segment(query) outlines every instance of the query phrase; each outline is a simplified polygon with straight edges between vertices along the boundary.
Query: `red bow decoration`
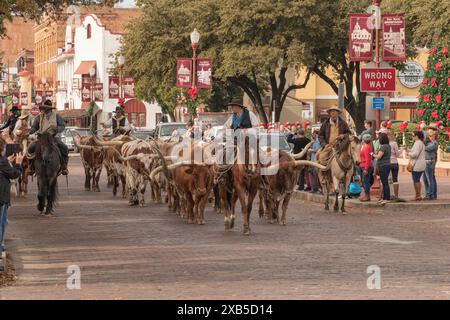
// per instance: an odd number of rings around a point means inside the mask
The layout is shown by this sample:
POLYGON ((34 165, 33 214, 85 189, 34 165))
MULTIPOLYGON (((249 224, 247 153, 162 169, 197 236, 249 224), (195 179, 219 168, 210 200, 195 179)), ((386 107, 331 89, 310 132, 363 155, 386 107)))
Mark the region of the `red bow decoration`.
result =
POLYGON ((119 97, 118 102, 120 105, 124 105, 125 103, 125 99, 124 98, 120 98, 119 97))
POLYGON ((432 56, 436 53, 437 49, 434 48, 429 51, 430 56, 432 56))
POLYGON ((447 113, 447 120, 450 120, 450 109, 447 113))
POLYGON ((438 128, 442 128, 441 127, 443 123, 443 121, 439 120, 440 121, 436 121, 436 125, 438 128))
POLYGON ((435 66, 436 70, 437 71, 441 71, 443 66, 442 67, 442 63, 440 62, 438 62, 438 64, 437 62, 435 66))
POLYGON ((193 100, 196 100, 198 96, 198 89, 194 87, 192 89, 191 87, 188 91, 189 96, 190 95, 193 100))
POLYGON ((442 51, 443 55, 447 56, 448 53, 448 49, 447 48, 443 48, 442 51))
POLYGON ((430 95, 428 94, 426 94, 423 98, 424 101, 426 102, 430 102, 430 95))
POLYGON ((399 127, 399 128, 402 133, 405 132, 405 131, 408 126, 408 122, 406 121, 405 121, 401 123, 399 127))
POLYGON ((437 84, 436 81, 437 80, 436 77, 433 77, 431 80, 432 86, 436 88, 439 86, 437 84))
POLYGON ((441 95, 437 95, 435 98, 435 99, 438 104, 441 104, 442 102, 442 96, 441 95))
POLYGON ((431 115, 434 119, 438 119, 439 117, 438 111, 436 110, 434 110, 431 115))
MULTIPOLYGON (((425 112, 425 110, 424 109, 420 109, 419 111, 418 109, 418 113, 422 118, 425 112)), ((420 127, 420 122, 419 125, 420 127)))
POLYGON ((428 80, 426 79, 424 79, 423 82, 424 85, 427 85, 428 84, 428 80))
POLYGON ((387 120, 386 123, 386 128, 389 129, 391 128, 392 124, 390 120, 387 120))

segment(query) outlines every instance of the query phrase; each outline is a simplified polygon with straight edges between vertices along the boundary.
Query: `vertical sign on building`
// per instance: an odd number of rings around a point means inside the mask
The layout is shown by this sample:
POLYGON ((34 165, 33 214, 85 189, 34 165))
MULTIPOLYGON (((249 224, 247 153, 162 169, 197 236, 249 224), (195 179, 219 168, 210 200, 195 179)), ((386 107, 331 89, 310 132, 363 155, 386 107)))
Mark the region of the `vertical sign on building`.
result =
POLYGON ((211 88, 212 86, 212 60, 210 59, 201 58, 197 59, 197 87, 200 88, 211 88))
POLYGON ((35 93, 35 104, 38 106, 42 105, 43 101, 43 95, 44 95, 43 91, 39 90, 36 90, 35 93))
POLYGON ((12 95, 12 106, 18 106, 19 104, 19 92, 13 92, 12 95))
POLYGON ((383 36, 382 45, 383 49, 382 52, 382 56, 384 61, 406 61, 406 45, 405 22, 405 18, 403 14, 382 14, 382 26, 383 36))
POLYGON ((177 79, 176 84, 177 88, 190 88, 192 85, 192 59, 188 58, 177 58, 177 79))
POLYGON ((91 84, 87 82, 82 82, 81 89, 81 98, 82 102, 90 102, 91 100, 91 84))
POLYGON ((109 98, 112 99, 117 99, 120 97, 119 88, 120 84, 120 80, 118 76, 109 76, 109 98))
POLYGON ((28 106, 28 93, 26 92, 21 92, 20 95, 20 102, 21 106, 28 106))
POLYGON ((127 77, 123 77, 123 83, 122 85, 124 93, 123 96, 126 99, 131 99, 135 98, 135 85, 134 78, 129 76, 125 76, 127 77))
POLYGON ((372 61, 372 48, 373 38, 372 29, 370 25, 371 14, 359 13, 357 14, 350 14, 349 44, 349 48, 350 58, 351 61, 372 61))
POLYGON ((102 102, 103 100, 103 83, 96 83, 93 89, 94 101, 102 102))

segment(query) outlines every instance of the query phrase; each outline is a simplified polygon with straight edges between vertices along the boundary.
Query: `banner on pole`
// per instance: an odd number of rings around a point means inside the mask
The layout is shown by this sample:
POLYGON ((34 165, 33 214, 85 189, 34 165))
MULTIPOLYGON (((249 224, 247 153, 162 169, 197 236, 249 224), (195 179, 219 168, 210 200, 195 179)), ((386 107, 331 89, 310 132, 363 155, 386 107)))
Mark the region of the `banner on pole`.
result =
POLYGON ((12 95, 12 106, 18 106, 19 104, 19 92, 13 92, 12 95))
POLYGON ((371 18, 372 16, 371 14, 361 13, 356 14, 350 14, 349 42, 349 52, 351 61, 372 61, 372 48, 373 38, 371 18))
POLYGON ((177 77, 176 84, 177 88, 188 88, 192 87, 192 59, 190 58, 177 58, 177 77))
POLYGON ((26 92, 21 92, 20 95, 20 102, 21 106, 28 106, 28 93, 26 92))
POLYGON ((102 102, 103 100, 103 83, 96 83, 94 86, 93 91, 94 101, 102 102))
POLYGON ((81 89, 81 97, 82 102, 90 102, 91 100, 91 84, 87 82, 82 82, 81 89))
POLYGON ((118 99, 120 96, 120 91, 119 93, 120 85, 120 78, 117 76, 109 76, 109 98, 112 99, 118 99))
POLYGON ((212 86, 212 59, 204 58, 201 58, 197 59, 197 87, 200 88, 211 88, 212 86))
POLYGON ((35 93, 35 104, 38 106, 42 105, 43 101, 43 97, 44 95, 43 91, 39 90, 36 90, 35 93))
POLYGON ((123 77, 123 83, 122 85, 124 93, 123 92, 123 97, 126 99, 131 99, 135 98, 135 85, 134 78, 129 76, 125 76, 127 77, 123 77))
POLYGON ((382 48, 382 56, 384 61, 406 61, 406 43, 405 22, 405 18, 403 14, 383 14, 382 17, 382 29, 383 33, 382 48))

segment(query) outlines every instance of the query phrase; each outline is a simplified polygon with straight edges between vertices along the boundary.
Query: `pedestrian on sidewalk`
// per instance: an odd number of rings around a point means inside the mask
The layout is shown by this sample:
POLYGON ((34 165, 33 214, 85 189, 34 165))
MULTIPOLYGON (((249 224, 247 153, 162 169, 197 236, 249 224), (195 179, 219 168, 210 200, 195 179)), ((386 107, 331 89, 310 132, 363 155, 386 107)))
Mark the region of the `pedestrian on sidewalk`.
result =
POLYGON ((362 136, 363 144, 360 153, 360 171, 362 174, 362 179, 364 190, 364 195, 358 199, 362 202, 370 201, 370 190, 374 180, 373 173, 374 175, 374 170, 371 153, 373 153, 372 138, 371 134, 366 133, 362 136))
POLYGON ((429 125, 427 133, 428 133, 428 137, 426 141, 425 154, 426 165, 424 177, 424 183, 426 192, 426 196, 424 200, 437 200, 437 183, 435 175, 435 170, 437 158, 437 154, 439 145, 436 139, 438 132, 438 127, 429 125))
MULTIPOLYGON (((3 252, 4 248, 3 244, 7 223, 8 225, 8 209, 10 205, 10 180, 19 178, 22 172, 22 168, 21 167, 23 159, 23 154, 21 153, 13 155, 6 157, 6 143, 2 140, 0 140, 0 210, 0 258, 3 252), (13 166, 12 163, 16 163, 13 166)), ((4 264, 6 263, 0 263, 0 269, 4 264)))
MULTIPOLYGON (((317 193, 318 191, 319 185, 317 168, 312 166, 308 166, 309 185, 311 189, 310 193, 317 193)), ((318 138, 319 129, 315 129, 312 131, 311 138, 314 142, 313 144, 308 151, 310 161, 315 161, 316 159, 315 154, 316 156, 317 151, 321 148, 320 142, 318 138)))
POLYGON ((398 200, 399 198, 399 184, 398 180, 399 168, 398 159, 397 159, 402 153, 402 149, 400 149, 396 140, 396 137, 394 132, 393 131, 389 131, 388 135, 389 139, 389 144, 391 148, 390 171, 392 178, 394 194, 394 197, 392 197, 392 200, 398 200))
POLYGON ((390 189, 388 179, 390 171, 391 148, 389 144, 389 139, 386 133, 383 132, 379 134, 379 141, 380 147, 376 154, 372 154, 377 160, 378 171, 380 176, 380 179, 382 183, 383 191, 383 196, 381 201, 378 202, 382 205, 385 205, 390 199, 390 189))
POLYGON ((412 165, 412 177, 414 185, 415 193, 415 201, 422 201, 421 190, 421 177, 426 168, 425 153, 424 135, 423 131, 415 131, 413 138, 415 142, 412 148, 408 154, 412 165))
MULTIPOLYGON (((291 134, 287 136, 287 139, 288 143, 292 143, 294 145, 293 152, 295 154, 302 152, 305 147, 307 146, 310 141, 305 135, 305 130, 301 127, 297 129, 297 134, 295 135, 291 133, 291 134)), ((303 167, 300 172, 300 175, 298 183, 298 190, 303 191, 305 188, 305 167, 303 167)), ((298 159, 300 160, 306 160, 307 156, 307 152, 302 158, 298 159)))

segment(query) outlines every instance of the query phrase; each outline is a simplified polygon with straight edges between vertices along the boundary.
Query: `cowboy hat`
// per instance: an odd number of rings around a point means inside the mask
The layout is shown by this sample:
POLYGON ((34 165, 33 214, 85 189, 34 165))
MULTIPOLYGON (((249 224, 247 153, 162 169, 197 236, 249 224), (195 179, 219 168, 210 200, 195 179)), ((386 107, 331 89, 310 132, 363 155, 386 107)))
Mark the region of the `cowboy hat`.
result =
POLYGON ((30 113, 26 113, 22 115, 18 118, 21 120, 27 119, 30 115, 30 113))
POLYGON ((330 113, 332 111, 339 111, 337 112, 342 113, 342 110, 340 109, 336 106, 333 106, 329 108, 325 111, 328 113, 330 113))
POLYGON ((226 105, 225 107, 231 107, 236 106, 242 108, 246 108, 242 103, 241 105, 241 100, 243 99, 236 97, 234 97, 231 102, 226 105))
POLYGON ((40 110, 42 108, 50 109, 53 109, 53 104, 51 100, 47 99, 43 104, 39 106, 40 110))

